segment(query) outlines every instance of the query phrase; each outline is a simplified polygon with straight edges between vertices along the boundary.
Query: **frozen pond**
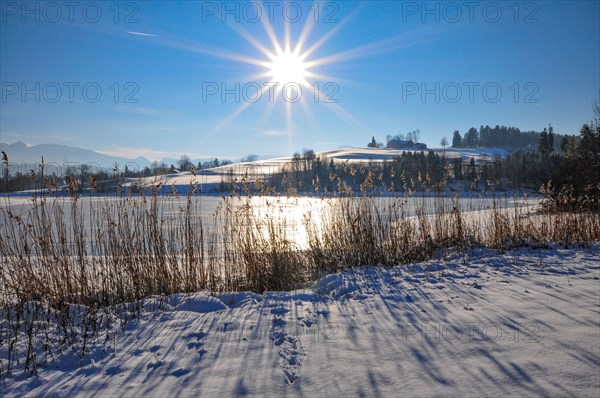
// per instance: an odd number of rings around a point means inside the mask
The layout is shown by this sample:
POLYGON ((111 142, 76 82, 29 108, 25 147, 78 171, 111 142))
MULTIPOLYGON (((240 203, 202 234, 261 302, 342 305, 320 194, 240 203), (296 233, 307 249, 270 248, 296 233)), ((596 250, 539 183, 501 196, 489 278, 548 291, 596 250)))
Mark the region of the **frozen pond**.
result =
MULTIPOLYGON (((510 193, 499 193, 495 196, 491 194, 485 195, 467 192, 457 198, 448 193, 443 199, 432 195, 423 196, 419 195, 392 197, 374 197, 374 201, 384 207, 394 202, 402 203, 408 216, 414 216, 417 209, 423 205, 427 214, 433 213, 442 201, 444 206, 452 206, 455 200, 462 212, 486 210, 495 206, 499 208, 532 207, 539 203, 540 197, 531 195, 526 198, 522 195, 516 196, 510 193)), ((254 196, 249 199, 252 208, 259 213, 284 211, 288 217, 295 218, 295 213, 303 214, 309 211, 315 212, 320 210, 325 204, 334 206, 341 199, 304 196, 291 197, 281 196, 254 196)), ((223 196, 205 194, 193 196, 192 200, 195 205, 197 217, 211 217, 223 202, 223 196)), ((89 196, 83 195, 78 198, 77 204, 83 213, 87 213, 93 208, 98 208, 117 204, 122 198, 112 195, 99 195, 89 196)), ((22 215, 26 215, 35 205, 31 198, 26 196, 0 197, 0 209, 5 209, 10 206, 22 215)), ((159 200, 163 214, 167 216, 175 214, 185 207, 188 199, 184 196, 161 196, 159 200)), ((47 197, 47 204, 55 203, 64 207, 65 214, 70 212, 73 202, 71 198, 64 196, 58 197, 47 197)), ((238 196, 231 199, 235 207, 247 204, 247 196, 238 196)), ((146 198, 145 204, 140 196, 131 196, 133 203, 140 206, 149 206, 150 198, 146 198)))
MULTIPOLYGON (((286 238, 292 240, 298 248, 306 248, 307 242, 306 221, 319 229, 341 205, 343 201, 348 199, 299 196, 295 197, 278 196, 230 197, 203 194, 191 197, 191 217, 195 222, 202 221, 203 227, 221 235, 217 240, 222 241, 227 239, 221 230, 215 230, 214 225, 223 225, 223 217, 232 217, 232 226, 244 226, 248 219, 236 216, 242 211, 246 211, 253 216, 253 223, 264 228, 271 221, 279 231, 284 230, 286 238), (228 204, 230 211, 225 211, 228 204)), ((378 207, 384 215, 392 211, 400 212, 405 217, 415 217, 419 211, 424 215, 435 214, 450 214, 455 206, 464 217, 475 217, 484 221, 487 216, 486 211, 491 208, 508 209, 520 208, 524 211, 536 208, 540 197, 533 198, 511 194, 484 195, 473 193, 465 193, 459 198, 446 192, 445 196, 428 195, 375 197, 368 203, 378 207)), ((116 196, 82 196, 77 201, 77 210, 84 229, 90 233, 107 224, 108 214, 124 214, 116 208, 125 204, 124 199, 116 196)), ((168 230, 180 229, 188 200, 186 196, 159 196, 157 201, 161 227, 168 230)), ((24 219, 36 213, 32 212, 33 206, 39 206, 39 199, 35 203, 30 196, 0 197, 0 231, 5 228, 10 221, 5 218, 5 211, 10 207, 12 211, 24 219)), ((72 220, 73 200, 68 197, 47 197, 46 209, 52 210, 54 220, 58 220, 57 214, 68 230, 72 228, 72 220)), ((132 197, 127 198, 126 207, 131 210, 151 212, 152 198, 132 197)), ((239 227, 236 233, 241 233, 239 227)))

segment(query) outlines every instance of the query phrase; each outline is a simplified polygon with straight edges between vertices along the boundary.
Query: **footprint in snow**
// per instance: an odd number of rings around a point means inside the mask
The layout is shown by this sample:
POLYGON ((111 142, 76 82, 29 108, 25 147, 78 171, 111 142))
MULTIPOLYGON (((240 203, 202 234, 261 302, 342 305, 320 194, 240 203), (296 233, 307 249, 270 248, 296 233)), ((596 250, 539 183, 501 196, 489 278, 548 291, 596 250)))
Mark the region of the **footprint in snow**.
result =
POLYGON ((189 369, 179 368, 171 373, 171 375, 176 377, 178 378, 190 373, 190 371, 189 369))
POLYGON ((187 339, 191 339, 195 338, 198 340, 203 339, 207 334, 203 332, 192 332, 194 333, 190 333, 183 337, 187 339))
POLYGON ((159 360, 160 361, 154 361, 147 364, 147 370, 154 369, 158 368, 164 364, 164 362, 159 360))
POLYGON ((188 340, 196 338, 196 341, 192 341, 188 342, 187 347, 189 349, 196 349, 201 358, 205 353, 209 352, 202 347, 204 347, 204 343, 203 339, 207 336, 207 334, 203 332, 193 332, 183 337, 188 340))
POLYGON ((106 375, 115 375, 122 372, 123 370, 124 369, 120 366, 122 365, 116 365, 110 367, 105 370, 106 375))
POLYGON ((297 379, 297 373, 305 356, 303 348, 299 339, 299 333, 294 333, 294 331, 286 329, 287 324, 285 320, 280 318, 273 319, 273 324, 270 336, 280 358, 279 363, 289 384, 294 384, 297 379))

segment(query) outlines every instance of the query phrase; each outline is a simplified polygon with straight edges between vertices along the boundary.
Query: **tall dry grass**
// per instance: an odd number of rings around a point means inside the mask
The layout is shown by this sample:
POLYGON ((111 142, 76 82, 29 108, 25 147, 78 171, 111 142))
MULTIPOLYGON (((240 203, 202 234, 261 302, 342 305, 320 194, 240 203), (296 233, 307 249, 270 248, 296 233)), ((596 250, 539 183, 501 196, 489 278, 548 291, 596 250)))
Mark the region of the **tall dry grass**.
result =
POLYGON ((0 321, 0 376, 10 374, 17 363, 30 373, 75 344, 82 359, 92 338, 97 344, 103 330, 120 316, 112 309, 119 308, 132 317, 141 309, 133 304, 151 295, 166 296, 178 292, 249 290, 258 292, 294 289, 323 274, 358 265, 396 265, 428 260, 440 249, 464 250, 479 246, 504 249, 527 244, 557 242, 569 245, 583 245, 600 240, 600 217, 597 211, 582 205, 574 211, 560 212, 541 206, 534 210, 527 197, 509 197, 499 194, 489 194, 489 208, 484 211, 469 204, 463 209, 459 195, 445 192, 443 187, 433 187, 427 192, 414 192, 409 186, 402 195, 390 192, 383 194, 370 177, 357 194, 342 188, 339 194, 321 195, 318 210, 307 208, 300 223, 291 223, 281 205, 282 201, 288 204, 299 198, 278 197, 258 182, 263 189, 257 197, 248 191, 223 197, 217 210, 209 217, 202 217, 202 197, 192 185, 183 200, 172 200, 176 192, 166 196, 158 195, 159 189, 121 196, 104 201, 94 197, 77 196, 74 189, 68 199, 50 196, 33 196, 25 213, 6 196, 0 211, 0 321), (267 201, 257 213, 256 198, 267 201), (298 235, 306 235, 305 245, 298 244, 298 235), (521 206, 509 205, 508 201, 522 202, 521 206))

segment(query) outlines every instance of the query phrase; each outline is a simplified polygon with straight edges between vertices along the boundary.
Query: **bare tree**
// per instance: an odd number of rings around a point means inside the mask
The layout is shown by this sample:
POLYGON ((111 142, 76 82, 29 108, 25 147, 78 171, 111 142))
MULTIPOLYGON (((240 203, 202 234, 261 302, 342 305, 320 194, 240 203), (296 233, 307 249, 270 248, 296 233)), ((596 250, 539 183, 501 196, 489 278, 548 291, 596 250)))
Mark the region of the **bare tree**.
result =
POLYGON ((447 145, 448 147, 448 139, 445 137, 443 137, 440 142, 441 145, 444 149, 447 145))
POLYGON ((420 129, 417 129, 412 132, 413 137, 413 141, 416 143, 419 143, 420 141, 420 129))
POLYGON ((240 160, 240 162, 254 162, 258 160, 258 155, 254 154, 250 154, 240 160))
POLYGON ((186 171, 190 169, 193 165, 188 155, 182 155, 179 160, 178 164, 181 171, 186 171))
POLYGON ((597 125, 595 126, 600 126, 600 89, 599 92, 598 97, 594 100, 592 104, 594 116, 593 124, 597 125))

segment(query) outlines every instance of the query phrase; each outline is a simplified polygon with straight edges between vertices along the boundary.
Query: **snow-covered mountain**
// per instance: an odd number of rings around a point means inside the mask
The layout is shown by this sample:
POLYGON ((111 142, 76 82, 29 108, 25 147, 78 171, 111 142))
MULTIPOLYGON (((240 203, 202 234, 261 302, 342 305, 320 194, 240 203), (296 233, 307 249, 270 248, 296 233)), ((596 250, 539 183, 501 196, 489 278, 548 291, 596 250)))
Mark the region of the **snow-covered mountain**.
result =
POLYGON ((0 143, 0 149, 7 154, 10 163, 16 165, 21 166, 34 165, 40 163, 43 157, 45 163, 51 165, 85 164, 92 165, 102 168, 111 168, 116 162, 121 166, 127 165, 143 168, 151 164, 150 160, 142 156, 133 159, 111 156, 99 153, 92 150, 72 146, 53 144, 43 144, 28 146, 22 142, 16 142, 11 144, 4 143, 0 143))

